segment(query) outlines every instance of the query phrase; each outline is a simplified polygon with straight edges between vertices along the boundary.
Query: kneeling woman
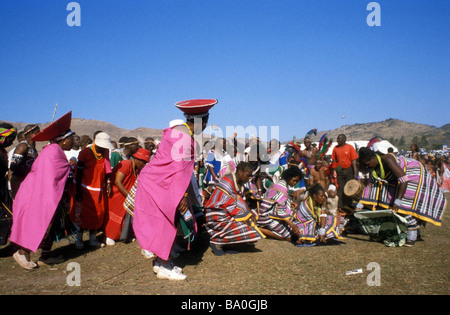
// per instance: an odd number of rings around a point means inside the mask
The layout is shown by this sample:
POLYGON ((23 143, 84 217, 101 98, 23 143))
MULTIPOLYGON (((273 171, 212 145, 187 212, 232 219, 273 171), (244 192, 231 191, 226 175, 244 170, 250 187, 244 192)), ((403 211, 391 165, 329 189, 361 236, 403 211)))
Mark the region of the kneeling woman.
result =
POLYGON ((214 254, 220 256, 226 254, 221 246, 233 244, 253 242, 265 238, 265 237, 254 224, 252 219, 252 215, 243 197, 243 192, 244 184, 248 182, 252 175, 252 166, 248 163, 242 162, 236 167, 236 172, 225 176, 216 184, 216 188, 211 196, 205 205, 206 221, 206 228, 210 236, 210 245, 214 254))
POLYGON ((298 226, 291 221, 292 213, 297 209, 297 204, 290 199, 289 192, 289 187, 294 187, 302 178, 302 172, 296 165, 283 171, 281 175, 281 180, 271 186, 266 193, 261 203, 259 210, 257 224, 264 234, 275 239, 288 241, 292 241, 292 233, 300 237, 300 232, 298 226))
POLYGON ((300 235, 298 243, 309 243, 317 241, 324 242, 328 239, 339 238, 339 235, 337 225, 337 218, 326 214, 326 204, 327 198, 325 194, 325 189, 319 184, 314 184, 308 191, 308 197, 299 205, 298 209, 294 214, 294 218, 293 222, 297 225, 300 230, 300 235))

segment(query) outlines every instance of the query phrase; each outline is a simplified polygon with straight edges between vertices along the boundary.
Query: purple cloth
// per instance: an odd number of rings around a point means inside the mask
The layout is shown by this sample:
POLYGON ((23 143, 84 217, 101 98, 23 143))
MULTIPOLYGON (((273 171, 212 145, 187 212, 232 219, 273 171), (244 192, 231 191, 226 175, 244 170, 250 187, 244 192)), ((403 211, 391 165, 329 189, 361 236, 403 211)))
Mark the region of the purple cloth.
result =
POLYGON ((43 238, 52 219, 63 194, 70 167, 64 152, 58 144, 51 144, 44 147, 39 155, 33 163, 31 171, 22 183, 18 191, 13 204, 13 222, 10 240, 26 249, 36 252, 43 238))
POLYGON ((133 228, 138 242, 141 248, 152 252, 159 257, 165 260, 169 258, 170 253, 176 234, 176 214, 178 205, 189 185, 194 168, 195 144, 191 136, 174 129, 169 128, 164 130, 162 140, 155 155, 139 174, 135 198, 133 228))

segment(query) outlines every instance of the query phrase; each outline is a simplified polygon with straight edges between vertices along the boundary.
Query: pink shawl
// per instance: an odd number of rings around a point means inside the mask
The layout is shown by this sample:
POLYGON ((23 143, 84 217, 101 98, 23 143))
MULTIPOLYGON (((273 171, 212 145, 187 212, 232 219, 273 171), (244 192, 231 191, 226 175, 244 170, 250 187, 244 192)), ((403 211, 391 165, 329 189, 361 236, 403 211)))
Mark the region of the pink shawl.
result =
POLYGON ((188 134, 169 128, 163 131, 162 140, 155 155, 140 173, 135 198, 133 226, 137 241, 142 249, 148 250, 164 260, 168 260, 176 234, 176 209, 181 199, 188 188, 194 168, 194 141, 188 134))
POLYGON ((34 162, 31 171, 21 184, 13 204, 13 222, 10 240, 24 248, 36 252, 50 224, 63 193, 70 168, 67 158, 63 151, 58 144, 51 144, 44 147, 34 162))

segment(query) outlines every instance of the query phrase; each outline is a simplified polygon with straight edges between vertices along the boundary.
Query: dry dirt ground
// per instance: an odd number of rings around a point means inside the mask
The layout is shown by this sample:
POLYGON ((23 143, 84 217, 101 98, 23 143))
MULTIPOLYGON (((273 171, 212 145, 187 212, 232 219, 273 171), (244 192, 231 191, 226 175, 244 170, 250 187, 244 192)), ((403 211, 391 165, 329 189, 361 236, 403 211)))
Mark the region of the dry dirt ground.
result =
MULTIPOLYGON (((7 295, 209 295, 303 295, 318 294, 341 295, 446 295, 450 293, 450 215, 446 212, 441 228, 428 224, 422 231, 424 242, 417 242, 414 247, 389 248, 382 244, 369 241, 367 236, 350 234, 346 237, 341 245, 300 248, 286 242, 267 239, 258 242, 253 250, 242 248, 239 254, 216 257, 208 247, 208 236, 204 233, 199 234, 190 251, 183 254, 176 261, 178 265, 183 266, 188 279, 180 282, 157 279, 152 270, 152 260, 144 259, 136 242, 126 244, 122 243, 93 250, 78 251, 66 239, 54 244, 55 254, 61 254, 67 259, 64 263, 50 267, 46 266, 30 271, 24 270, 14 262, 10 246, 0 248, 0 295, 7 295), (379 285, 370 286, 375 270, 367 266, 374 262, 379 265, 379 285), (73 286, 74 274, 79 269, 79 286, 73 286), (362 269, 360 274, 346 275, 346 271, 362 269), (80 269, 73 268, 69 264, 75 262, 80 269)), ((33 260, 38 260, 39 252, 32 255, 33 260)))

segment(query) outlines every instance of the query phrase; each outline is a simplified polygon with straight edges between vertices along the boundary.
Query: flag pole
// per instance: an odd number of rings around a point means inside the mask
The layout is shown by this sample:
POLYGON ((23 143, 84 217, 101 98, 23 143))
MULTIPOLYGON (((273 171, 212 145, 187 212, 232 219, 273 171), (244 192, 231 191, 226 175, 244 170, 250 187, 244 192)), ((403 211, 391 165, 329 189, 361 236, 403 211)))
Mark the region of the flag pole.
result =
POLYGON ((56 103, 53 114, 52 118, 51 123, 53 123, 57 108, 58 104, 56 103))

